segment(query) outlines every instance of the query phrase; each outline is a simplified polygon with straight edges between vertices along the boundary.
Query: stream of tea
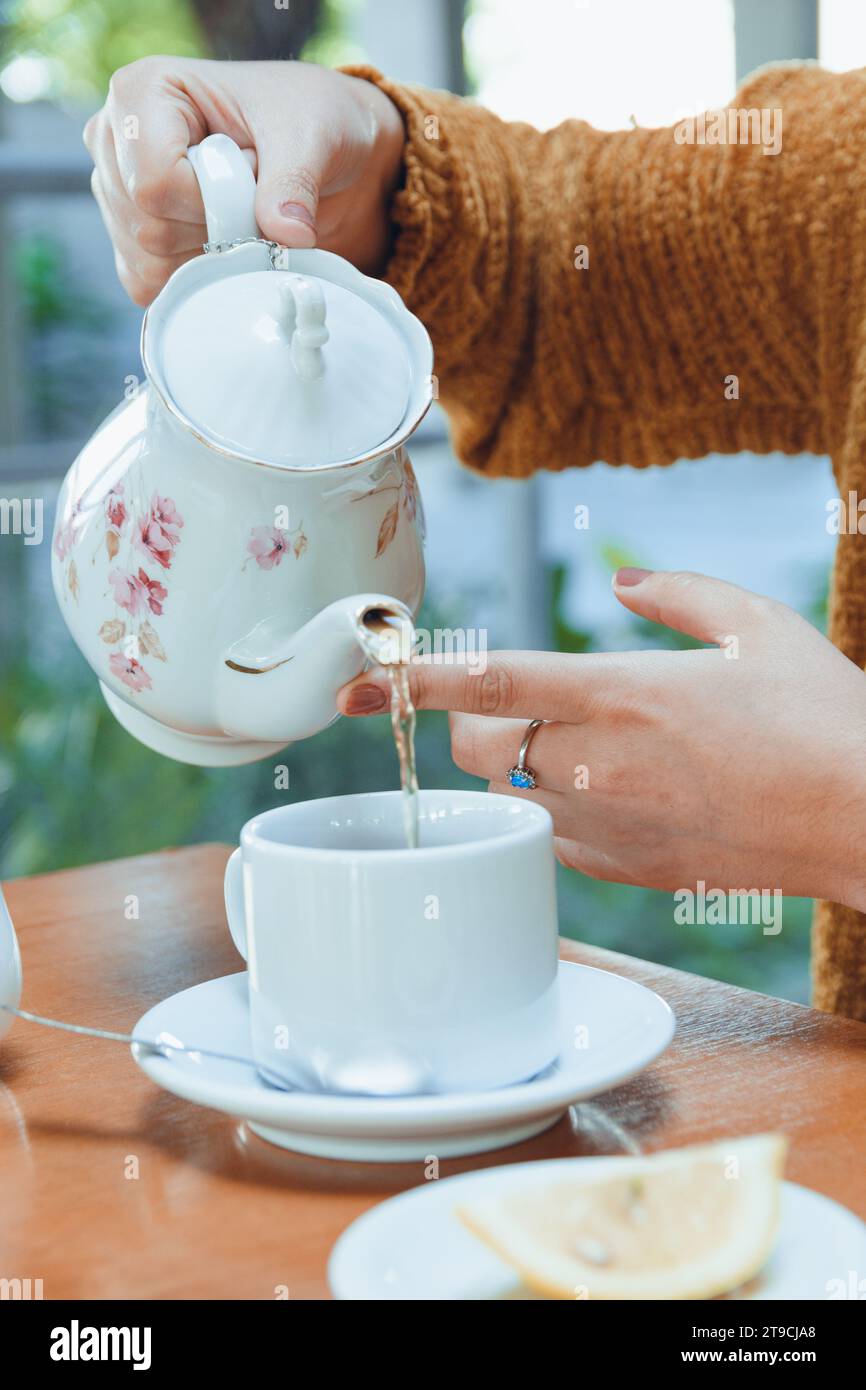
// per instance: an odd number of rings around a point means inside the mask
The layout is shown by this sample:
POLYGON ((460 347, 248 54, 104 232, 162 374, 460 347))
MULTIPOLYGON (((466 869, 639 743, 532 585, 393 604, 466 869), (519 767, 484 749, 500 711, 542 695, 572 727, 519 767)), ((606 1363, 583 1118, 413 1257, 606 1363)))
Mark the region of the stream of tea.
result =
POLYGON ((407 847, 411 849, 418 847, 419 826, 418 787, 415 748, 416 712, 411 699, 408 665, 401 663, 386 667, 391 687, 391 724, 398 757, 403 801, 403 816, 407 847))
POLYGON ((365 654, 385 669, 391 688, 391 725, 398 758, 403 806, 404 829, 407 848, 416 849, 419 843, 419 826, 418 785, 415 750, 416 713, 411 697, 409 678, 409 664, 414 647, 415 633, 410 624, 382 610, 375 610, 366 614, 359 625, 358 640, 365 654))

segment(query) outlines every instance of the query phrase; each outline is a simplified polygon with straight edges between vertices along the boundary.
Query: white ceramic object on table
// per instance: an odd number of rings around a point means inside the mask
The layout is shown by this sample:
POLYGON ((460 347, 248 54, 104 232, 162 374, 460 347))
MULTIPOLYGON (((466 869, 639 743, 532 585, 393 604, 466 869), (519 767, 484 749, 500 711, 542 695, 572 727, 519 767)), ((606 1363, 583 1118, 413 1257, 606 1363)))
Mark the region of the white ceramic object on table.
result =
POLYGON ((550 1065, 558 1046, 556 987, 558 934, 551 816, 534 802, 478 791, 423 790, 419 796, 419 849, 406 848, 402 795, 398 791, 325 798, 271 810, 248 821, 226 871, 226 911, 233 940, 248 963, 253 1054, 266 1072, 302 1088, 381 1095, 482 1090, 523 1081, 550 1065))
POLYGON ((353 629, 360 612, 375 606, 406 619, 420 604, 424 583, 421 503, 405 444, 432 398, 432 350, 427 332, 391 288, 326 251, 288 250, 258 238, 254 214, 255 185, 248 162, 227 136, 211 136, 189 154, 203 191, 210 239, 206 253, 179 267, 145 315, 141 347, 147 382, 128 379, 126 398, 80 453, 61 489, 53 545, 53 583, 65 619, 120 723, 147 745, 183 761, 211 765, 251 761, 324 727, 335 717, 336 690, 364 667, 353 629))
MULTIPOLYGON (((22 985, 22 972, 19 948, 15 931, 3 894, 2 885, 0 885, 0 1005, 16 1008, 20 1005, 22 985)), ((0 1039, 6 1033, 14 1020, 12 1015, 0 1009, 0 1039)))
MULTIPOLYGON (((345 1300, 448 1301, 488 1301, 536 1299, 512 1268, 469 1231, 454 1214, 457 1204, 564 1180, 571 1168, 609 1170, 611 1159, 590 1157, 517 1164, 468 1173, 427 1183, 378 1205, 353 1222, 336 1242, 329 1263, 329 1281, 336 1298, 345 1300)), ((728 1296, 736 1301, 823 1300, 840 1296, 839 1287, 847 1285, 849 1272, 866 1269, 866 1227, 853 1213, 825 1196, 786 1181, 782 1187, 780 1226, 774 1251, 763 1270, 748 1286, 728 1296)))
MULTIPOLYGON (((489 1151, 526 1140, 556 1124, 570 1105, 616 1086, 640 1072, 666 1049, 674 1033, 675 1019, 668 1005, 649 989, 615 974, 561 961, 558 970, 559 1042, 557 1059, 544 1073, 528 1082, 483 1092, 379 1098, 277 1090, 244 1066, 186 1054, 163 1056, 135 1046, 131 1049, 138 1065, 157 1084, 173 1094, 246 1122, 257 1135, 281 1147, 331 1159, 384 1162, 421 1161, 431 1154, 446 1158, 489 1151), (576 1030, 592 1045, 576 1047, 576 1030)), ((242 972, 187 989, 152 1008, 135 1024, 135 1035, 152 1039, 170 1037, 241 1056, 250 1056, 250 1020, 246 972, 242 972)))

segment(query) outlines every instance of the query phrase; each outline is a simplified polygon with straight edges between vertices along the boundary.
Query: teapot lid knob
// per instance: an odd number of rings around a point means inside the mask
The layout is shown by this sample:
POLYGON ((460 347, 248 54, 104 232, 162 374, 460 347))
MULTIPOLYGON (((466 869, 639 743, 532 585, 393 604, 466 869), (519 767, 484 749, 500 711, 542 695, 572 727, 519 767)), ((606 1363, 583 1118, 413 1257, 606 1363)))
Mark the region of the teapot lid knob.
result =
POLYGON ((291 346, 291 359, 296 372, 302 380, 311 381, 323 376, 325 366, 322 351, 330 336, 326 323, 326 301, 320 283, 298 274, 288 274, 280 284, 279 290, 283 308, 283 327, 291 346))

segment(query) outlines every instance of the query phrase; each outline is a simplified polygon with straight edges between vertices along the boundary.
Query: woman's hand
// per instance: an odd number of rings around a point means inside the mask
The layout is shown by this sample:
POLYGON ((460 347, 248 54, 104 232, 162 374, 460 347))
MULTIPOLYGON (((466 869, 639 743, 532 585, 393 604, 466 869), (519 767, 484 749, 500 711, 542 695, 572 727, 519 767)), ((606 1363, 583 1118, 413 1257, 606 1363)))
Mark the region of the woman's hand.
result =
MULTIPOLYGON (((784 605, 701 575, 621 570, 614 580, 615 595, 630 611, 716 646, 712 649, 583 655, 491 653, 483 675, 464 665, 413 664, 411 679, 415 707, 451 710, 452 752, 458 766, 489 781, 492 791, 532 797, 552 812, 560 861, 593 877, 673 891, 703 882, 722 890, 758 888, 831 899, 866 910, 866 677, 807 622, 784 605), (535 732, 526 761, 537 774, 538 791, 514 792, 506 780, 530 719, 555 721, 535 732)), ((389 688, 384 672, 370 671, 342 689, 339 705, 347 715, 381 711, 389 688)))
POLYGON ((223 62, 151 56, 115 72, 104 107, 87 123, 83 138, 95 164, 92 187, 114 247, 118 275, 135 303, 149 304, 175 268, 199 252, 207 237, 200 194, 186 151, 211 133, 225 133, 247 152, 259 180, 255 214, 264 236, 291 247, 321 246, 351 260, 368 274, 383 269, 389 238, 389 202, 401 173, 404 138, 402 119, 392 102, 374 84, 311 64, 295 62, 223 62))

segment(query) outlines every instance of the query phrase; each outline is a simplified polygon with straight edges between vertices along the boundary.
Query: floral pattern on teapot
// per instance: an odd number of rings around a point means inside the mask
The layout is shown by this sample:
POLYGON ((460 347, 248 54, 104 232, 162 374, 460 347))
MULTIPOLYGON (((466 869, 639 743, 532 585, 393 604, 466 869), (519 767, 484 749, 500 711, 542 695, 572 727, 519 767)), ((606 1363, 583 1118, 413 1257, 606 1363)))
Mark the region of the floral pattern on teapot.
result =
MULTIPOLYGON (((406 452, 401 450, 402 479, 400 483, 379 483, 352 501, 359 502, 389 492, 395 492, 397 496, 384 515, 378 531, 375 558, 382 557, 396 536, 401 514, 405 515, 407 522, 416 526, 422 540, 425 532, 423 510, 416 475, 406 452)), ((252 558, 262 570, 271 570, 278 567, 290 552, 297 560, 307 551, 309 543, 301 522, 293 529, 275 524, 262 524, 251 528, 246 548, 247 555, 241 569, 245 569, 252 558)))
POLYGON ((247 545, 247 558, 242 566, 244 570, 252 557, 258 566, 264 570, 270 570, 279 566, 284 556, 291 552, 297 560, 306 552, 309 543, 302 522, 292 530, 276 525, 259 525, 252 527, 247 545))
MULTIPOLYGON (((106 659, 110 673, 135 695, 153 688, 153 675, 144 659, 165 663, 168 659, 153 620, 161 617, 169 597, 168 573, 181 539, 185 521, 172 498, 155 491, 144 510, 138 512, 128 501, 123 482, 117 482, 106 494, 102 503, 104 522, 99 542, 109 560, 107 597, 112 596, 115 610, 101 622, 97 635, 111 651, 106 659)), ((397 484, 378 484, 353 501, 362 501, 392 490, 397 496, 386 510, 378 530, 375 558, 380 558, 394 541, 402 515, 424 537, 423 511, 416 476, 405 451, 401 450, 402 480, 397 484)), ((252 561, 263 571, 277 569, 288 554, 298 560, 308 551, 309 541, 301 521, 295 528, 265 523, 250 528, 242 570, 252 561)), ((64 566, 62 577, 65 594, 78 603, 79 583, 75 554, 81 507, 75 503, 67 519, 56 530, 52 548, 64 566)))
POLYGON ((396 536, 401 513, 405 514, 408 522, 416 525, 420 537, 423 541, 425 533, 424 515, 416 475, 407 453, 401 449, 400 454, 403 472, 402 482, 396 485, 392 484, 378 485, 354 501, 361 501, 388 491, 397 491, 397 497, 386 511, 379 529, 375 555, 378 559, 388 548, 396 536))
MULTIPOLYGON (((166 663, 166 653, 151 618, 161 618, 168 595, 168 585, 152 572, 154 565, 168 572, 185 523, 172 498, 154 492, 145 511, 137 515, 127 505, 123 483, 119 482, 104 497, 104 527, 99 546, 103 545, 110 565, 107 576, 114 603, 114 614, 105 619, 97 631, 100 638, 109 647, 122 646, 108 656, 109 671, 135 694, 153 687, 151 674, 140 658, 144 656, 166 663), (124 563, 112 564, 125 548, 124 563)), ((65 562, 76 544, 76 524, 80 508, 74 507, 69 517, 56 531, 53 548, 58 559, 65 562)), ((64 571, 65 590, 78 602, 78 575, 74 556, 64 571)))

